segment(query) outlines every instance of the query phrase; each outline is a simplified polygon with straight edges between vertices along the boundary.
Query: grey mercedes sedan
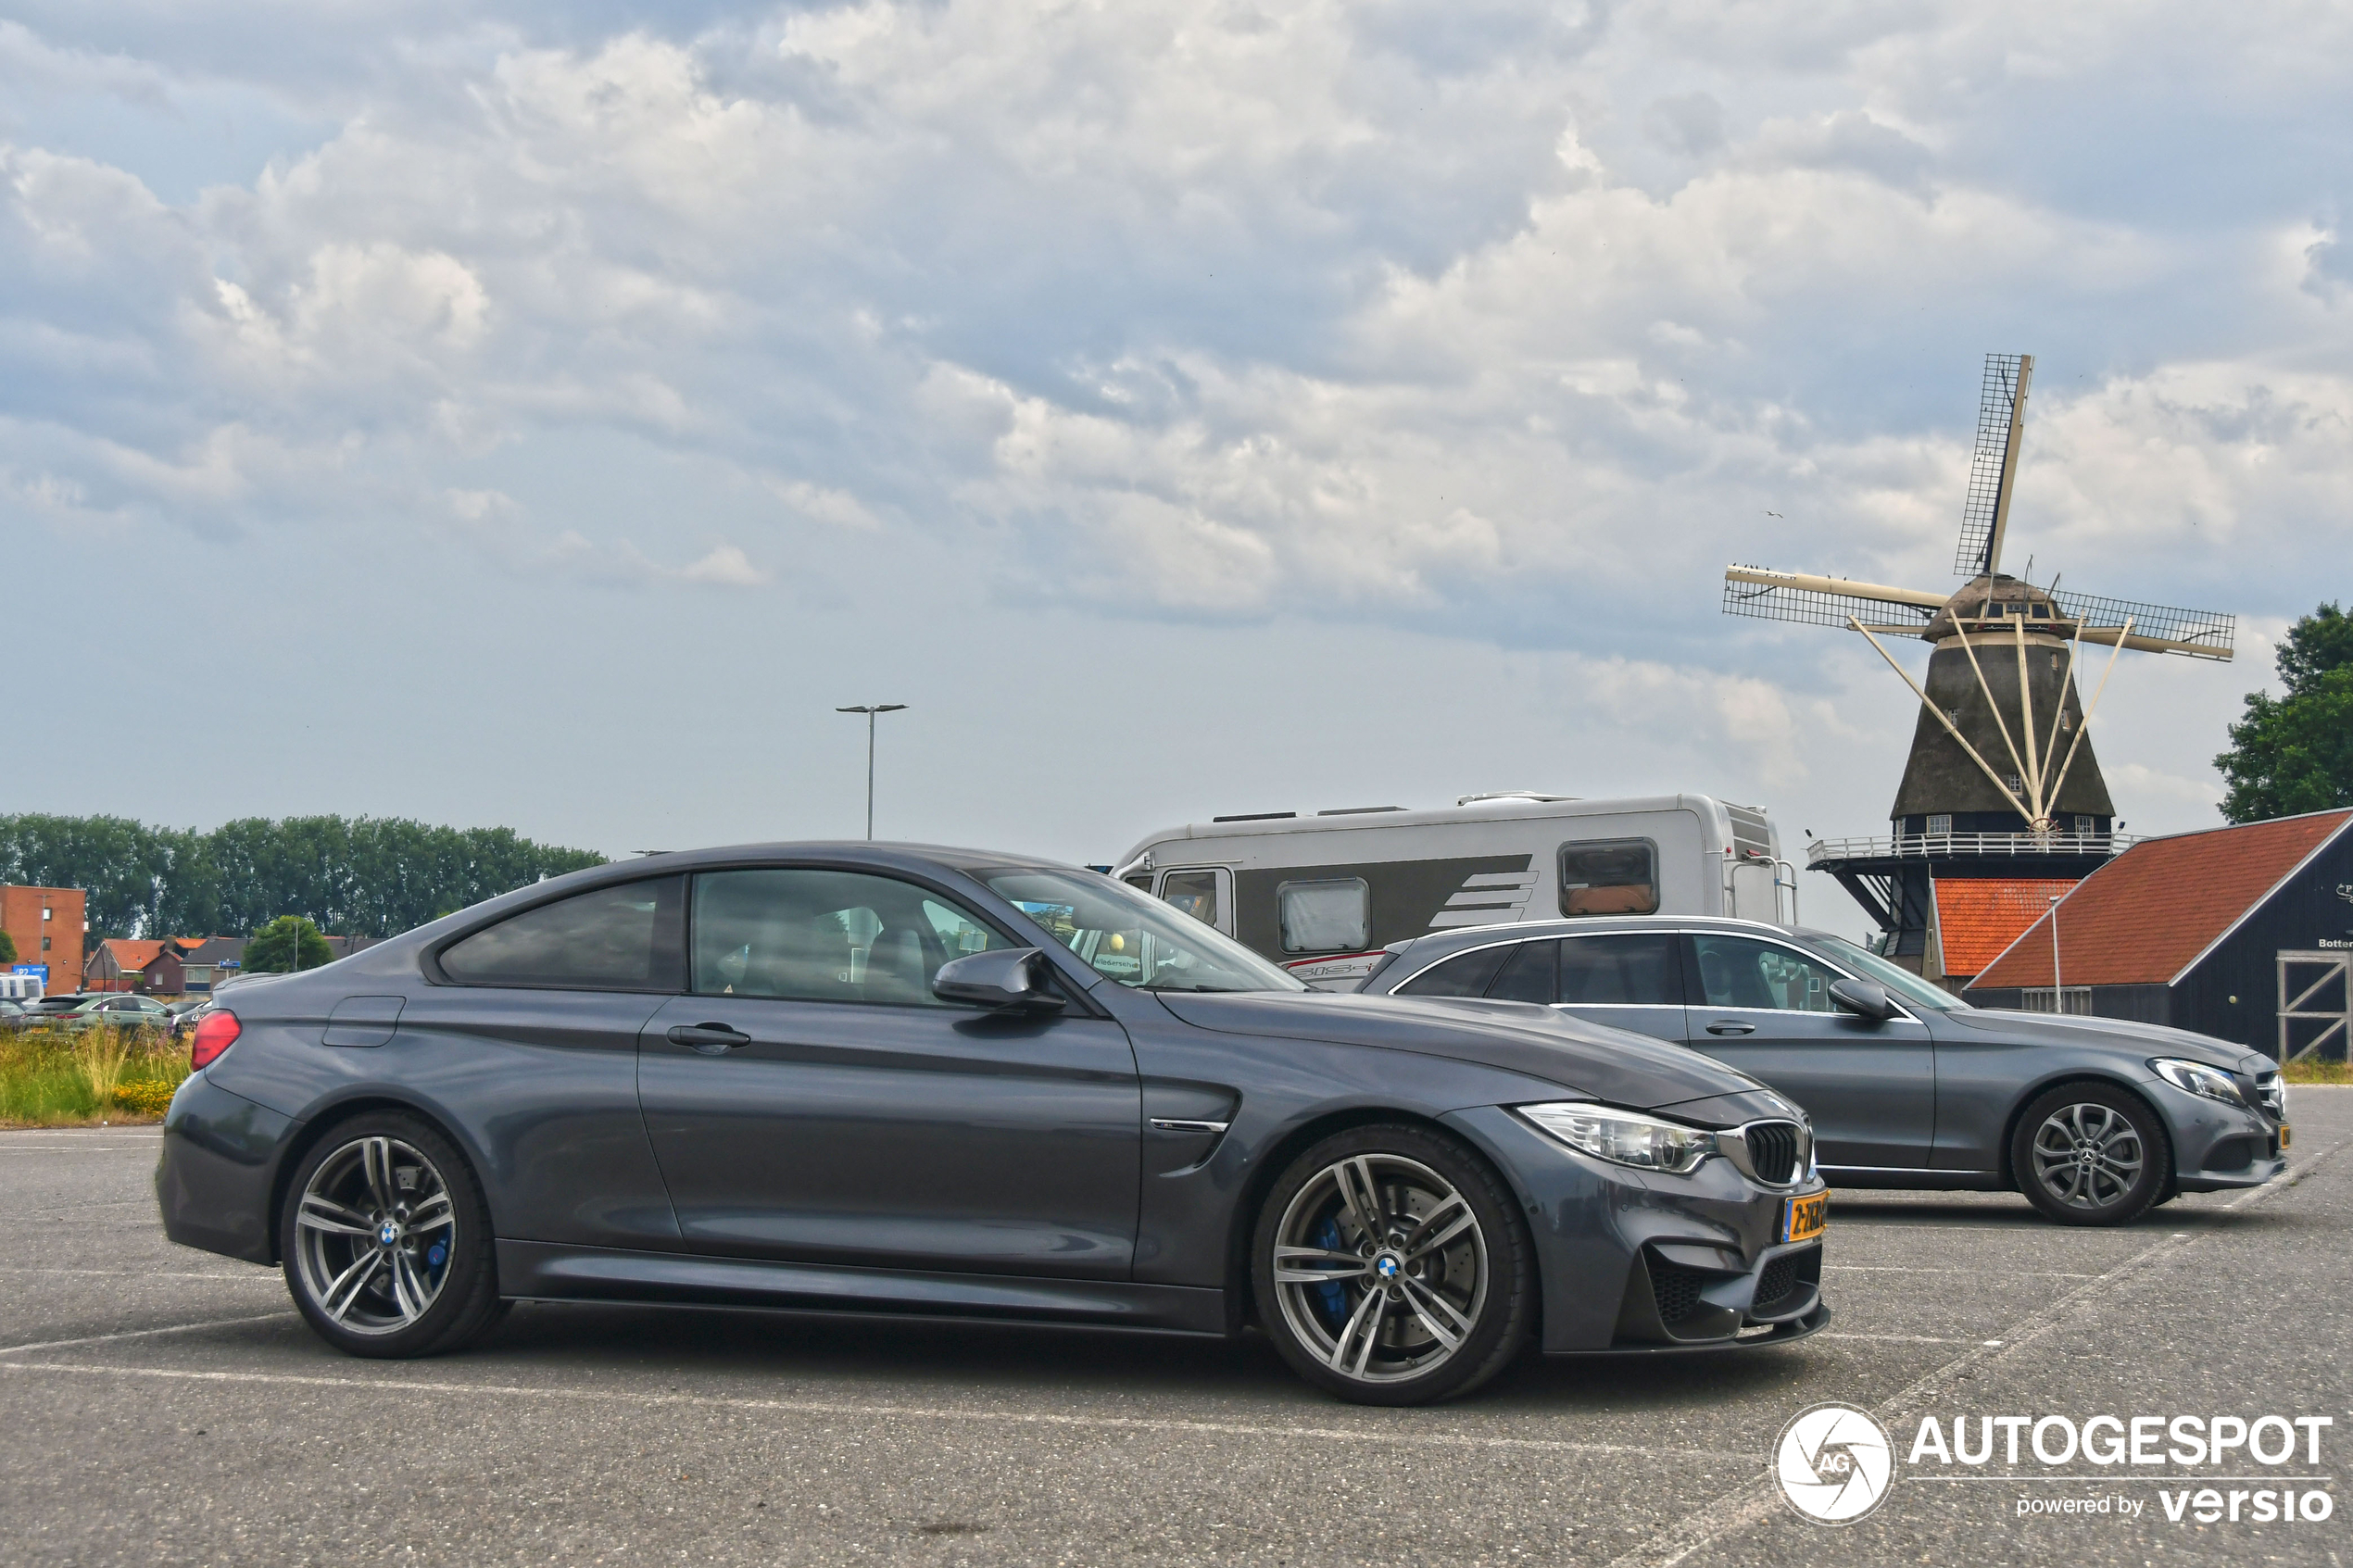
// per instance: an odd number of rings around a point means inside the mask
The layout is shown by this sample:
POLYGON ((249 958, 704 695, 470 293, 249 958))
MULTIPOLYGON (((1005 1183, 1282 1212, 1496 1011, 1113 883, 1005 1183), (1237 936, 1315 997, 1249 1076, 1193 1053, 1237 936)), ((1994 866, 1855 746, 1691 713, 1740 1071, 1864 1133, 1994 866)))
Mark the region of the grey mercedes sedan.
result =
POLYGON ((1233 1335, 1255 1324, 1305 1378, 1347 1399, 1403 1405, 1463 1393, 1496 1374, 1531 1339, 1547 1352, 1670 1351, 1786 1343, 1820 1328, 1824 1194, 1804 1115, 1743 1072, 1645 1036, 1538 1010, 1316 993, 1217 932, 1104 875, 1020 857, 914 846, 774 845, 647 857, 516 891, 310 972, 243 984, 196 1026, 191 1076, 170 1107, 156 1186, 173 1240, 282 1269, 296 1305, 324 1341, 358 1356, 416 1356, 461 1347, 525 1298, 900 1314, 1233 1335))
POLYGON ((1725 919, 1619 916, 1460 929, 1392 946, 1362 985, 1364 994, 1531 1005, 1685 1046, 1771 1085, 1811 1114, 1823 1173, 1837 1186, 2019 1190, 2053 1221, 2089 1225, 2125 1223, 2180 1193, 2258 1185, 2282 1173, 2290 1135, 2284 1085, 2272 1060, 2214 1037, 2125 1020, 1979 1010, 1879 956, 1829 933, 1725 919))

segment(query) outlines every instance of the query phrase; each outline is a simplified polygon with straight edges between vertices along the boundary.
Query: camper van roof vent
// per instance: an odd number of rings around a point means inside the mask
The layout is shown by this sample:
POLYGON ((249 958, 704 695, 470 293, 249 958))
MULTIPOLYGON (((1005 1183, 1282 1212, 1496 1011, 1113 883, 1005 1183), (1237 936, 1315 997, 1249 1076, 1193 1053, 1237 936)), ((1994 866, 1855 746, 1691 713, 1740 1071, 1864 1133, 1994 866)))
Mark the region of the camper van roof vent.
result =
POLYGON ((1404 807, 1395 806, 1366 807, 1323 809, 1315 813, 1319 817, 1394 812, 1405 810, 1404 807))
POLYGON ((1212 821, 1216 823, 1290 819, 1295 818, 1299 814, 1294 811, 1272 812, 1226 815, 1213 817, 1212 821))
POLYGON ((1457 801, 1458 808, 1478 804, 1516 801, 1546 803, 1576 800, 1579 797, 1546 794, 1522 790, 1509 790, 1472 795, 1461 797, 1457 801))

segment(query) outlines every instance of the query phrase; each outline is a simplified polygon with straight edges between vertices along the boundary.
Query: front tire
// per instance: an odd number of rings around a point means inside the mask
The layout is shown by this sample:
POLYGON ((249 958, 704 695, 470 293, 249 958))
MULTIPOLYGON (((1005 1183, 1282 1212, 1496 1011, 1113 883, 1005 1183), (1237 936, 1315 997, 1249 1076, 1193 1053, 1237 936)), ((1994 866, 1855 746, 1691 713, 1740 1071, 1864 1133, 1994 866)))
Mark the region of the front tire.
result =
POLYGON ((1337 1134, 1302 1153, 1276 1182, 1262 1209, 1252 1245, 1252 1281, 1260 1322, 1287 1361, 1310 1383, 1353 1402, 1402 1407, 1466 1394, 1507 1365, 1528 1338, 1535 1300, 1533 1248, 1508 1191, 1486 1161, 1451 1139, 1408 1125, 1373 1125, 1337 1134))
POLYGON ((293 1175, 280 1219, 281 1257, 290 1295, 314 1332, 345 1354, 402 1360, 459 1348, 488 1330, 500 1316, 490 1218, 482 1190, 459 1151, 435 1127, 411 1113, 364 1113, 333 1128, 306 1154, 293 1175))
POLYGON ((2022 1194, 2049 1219, 2067 1225, 2105 1226, 2130 1223, 2152 1209, 2171 1187, 2172 1150, 2161 1120, 2147 1103, 2127 1090, 2108 1085, 2082 1083, 2059 1085, 2032 1100, 2018 1122, 2011 1150, 2013 1174, 2022 1194))

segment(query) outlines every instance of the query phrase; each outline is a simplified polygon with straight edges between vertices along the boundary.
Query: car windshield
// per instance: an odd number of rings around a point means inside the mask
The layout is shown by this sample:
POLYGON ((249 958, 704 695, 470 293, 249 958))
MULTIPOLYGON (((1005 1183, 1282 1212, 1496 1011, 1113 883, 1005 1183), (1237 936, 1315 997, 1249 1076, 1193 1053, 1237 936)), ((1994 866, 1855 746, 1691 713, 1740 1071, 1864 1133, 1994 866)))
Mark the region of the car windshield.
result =
POLYGON ((1935 1010, 1971 1010, 1971 1006, 1950 993, 1846 939, 1833 936, 1824 939, 1832 958, 1857 970, 1906 1000, 1935 1010))
POLYGON ((1309 987, 1213 927, 1110 878, 1085 872, 1024 869, 980 872, 981 880, 1095 970, 1121 985, 1146 990, 1197 992, 1303 991, 1309 987))

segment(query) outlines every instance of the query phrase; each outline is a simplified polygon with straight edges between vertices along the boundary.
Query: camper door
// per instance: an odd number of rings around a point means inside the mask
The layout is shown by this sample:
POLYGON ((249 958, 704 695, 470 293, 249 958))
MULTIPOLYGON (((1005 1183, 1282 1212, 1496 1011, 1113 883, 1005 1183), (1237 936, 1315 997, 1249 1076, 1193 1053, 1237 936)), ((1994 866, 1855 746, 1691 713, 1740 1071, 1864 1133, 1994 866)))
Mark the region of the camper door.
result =
POLYGON ((1231 936, 1235 931, 1232 870, 1221 867, 1169 868, 1159 872, 1152 891, 1160 899, 1231 936))

